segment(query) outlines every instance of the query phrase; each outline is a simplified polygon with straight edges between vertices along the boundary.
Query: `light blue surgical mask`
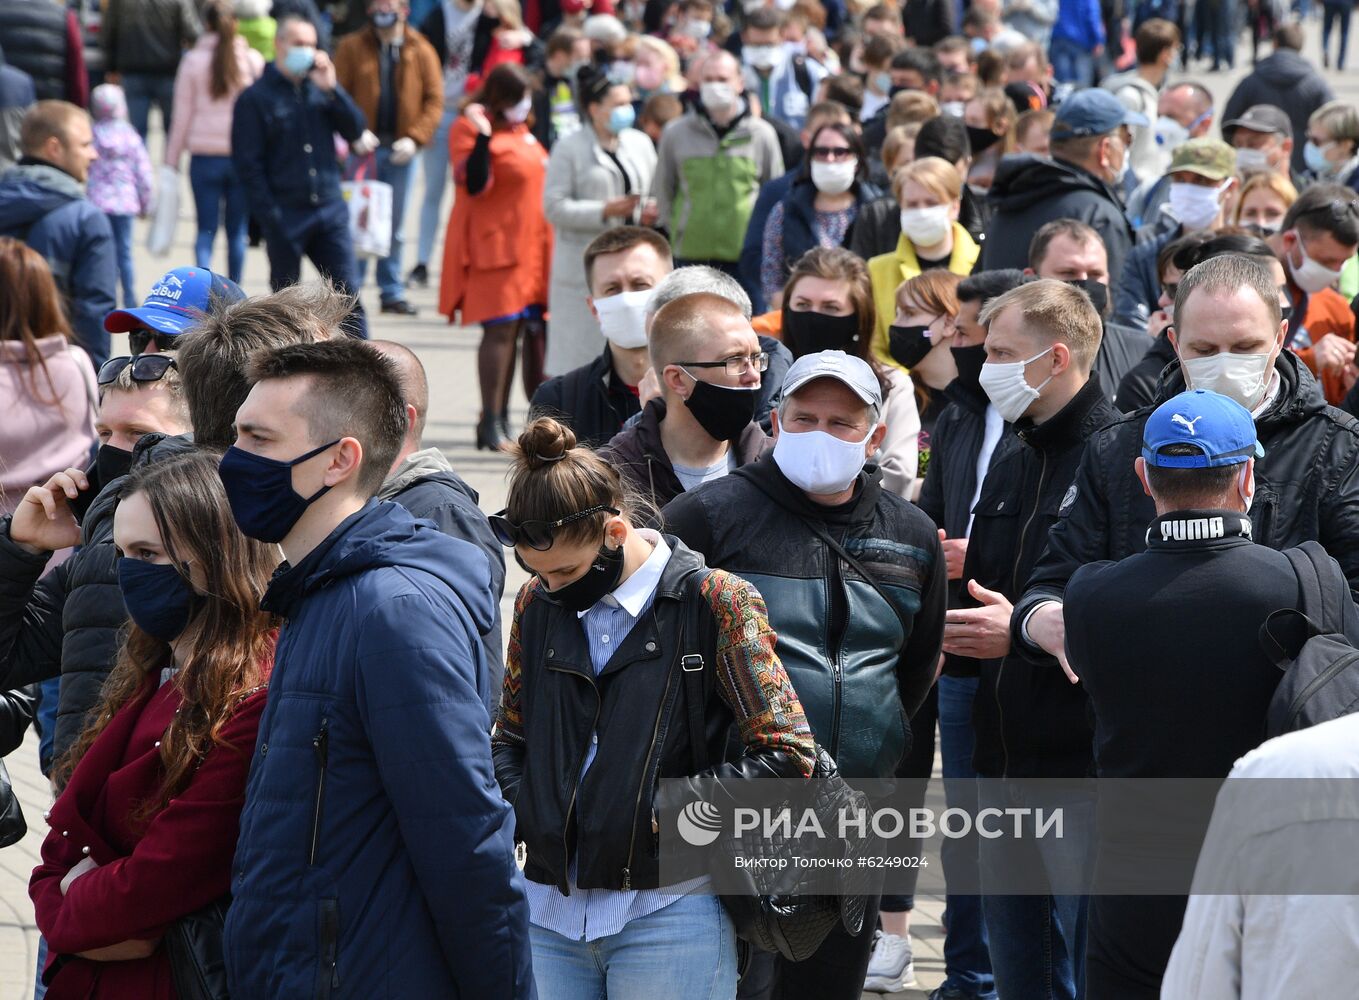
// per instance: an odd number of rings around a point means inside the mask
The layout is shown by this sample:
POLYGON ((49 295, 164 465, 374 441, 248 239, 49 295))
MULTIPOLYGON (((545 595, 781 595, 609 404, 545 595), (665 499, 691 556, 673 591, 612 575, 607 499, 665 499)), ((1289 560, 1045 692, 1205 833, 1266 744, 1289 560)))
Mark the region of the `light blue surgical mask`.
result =
POLYGON ((1326 158, 1325 147, 1309 140, 1304 147, 1304 160, 1307 167, 1319 176, 1325 176, 1334 172, 1334 165, 1326 158))
POLYGON ((298 78, 305 76, 312 68, 315 62, 316 48, 309 46, 294 46, 288 50, 284 57, 283 68, 291 77, 298 78))
POLYGON ((609 131, 615 135, 619 134, 624 130, 632 127, 635 121, 635 112, 631 104, 624 104, 611 109, 608 124, 609 131))

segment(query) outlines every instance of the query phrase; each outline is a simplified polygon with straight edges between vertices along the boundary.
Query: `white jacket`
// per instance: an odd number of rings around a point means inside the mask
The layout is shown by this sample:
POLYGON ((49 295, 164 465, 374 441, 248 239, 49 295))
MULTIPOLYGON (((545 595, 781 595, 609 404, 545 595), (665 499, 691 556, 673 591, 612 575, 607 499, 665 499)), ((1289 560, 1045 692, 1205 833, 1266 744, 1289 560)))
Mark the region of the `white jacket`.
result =
POLYGON ((1144 115, 1150 124, 1146 127, 1132 126, 1133 141, 1128 153, 1130 169, 1141 183, 1163 175, 1169 157, 1163 156, 1156 141, 1155 126, 1158 117, 1159 95, 1158 89, 1133 70, 1107 78, 1100 86, 1110 91, 1130 110, 1144 115))

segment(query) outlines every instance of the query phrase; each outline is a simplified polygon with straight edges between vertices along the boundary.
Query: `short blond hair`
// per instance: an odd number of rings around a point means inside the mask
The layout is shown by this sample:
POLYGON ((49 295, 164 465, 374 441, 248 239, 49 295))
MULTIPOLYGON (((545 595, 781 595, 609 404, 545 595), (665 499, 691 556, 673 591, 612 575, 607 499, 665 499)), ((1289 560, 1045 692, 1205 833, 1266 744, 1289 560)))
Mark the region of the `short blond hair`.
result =
POLYGON ((738 319, 749 322, 741 308, 730 299, 707 292, 698 292, 679 297, 663 305, 655 314, 649 336, 649 347, 652 364, 658 373, 668 365, 692 359, 712 329, 714 320, 722 317, 738 319))
POLYGON ((887 131, 881 150, 881 160, 886 169, 891 172, 898 157, 904 149, 913 147, 922 125, 918 124, 896 126, 887 131))
POLYGON ((980 312, 979 321, 987 329, 993 320, 1008 308, 1018 308, 1024 316, 1026 330, 1045 340, 1062 342, 1068 347, 1077 366, 1084 372, 1090 371, 1102 340, 1102 321, 1089 298, 1083 291, 1065 282, 1052 279, 1040 279, 1016 287, 989 301, 980 312))
POLYGON ((954 165, 939 157, 924 157, 915 160, 896 171, 892 178, 892 193, 899 203, 902 199, 902 191, 906 182, 913 181, 947 203, 961 199, 962 179, 954 165))
POLYGON ((886 126, 889 130, 899 125, 921 124, 940 115, 941 111, 937 100, 931 95, 918 91, 903 91, 896 94, 891 100, 886 118, 886 126))
POLYGON ((32 105, 23 116, 20 127, 20 148, 26 156, 40 157, 48 141, 55 136, 64 147, 70 144, 73 123, 82 118, 89 121, 87 112, 74 104, 60 100, 41 100, 32 105))

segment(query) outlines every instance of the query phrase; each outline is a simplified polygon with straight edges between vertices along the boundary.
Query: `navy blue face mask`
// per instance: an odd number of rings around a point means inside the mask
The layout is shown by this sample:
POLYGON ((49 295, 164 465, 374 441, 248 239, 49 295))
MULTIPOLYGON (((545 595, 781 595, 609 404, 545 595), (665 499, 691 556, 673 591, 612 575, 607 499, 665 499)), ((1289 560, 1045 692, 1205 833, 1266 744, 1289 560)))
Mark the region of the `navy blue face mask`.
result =
POLYGON ((229 448, 219 464, 219 473, 236 523, 244 535, 262 542, 275 543, 282 541, 311 504, 330 490, 326 485, 309 497, 301 497, 292 487, 292 468, 322 453, 343 439, 337 439, 290 461, 269 459, 234 447, 229 448))
POLYGON ((197 596, 183 573, 174 564, 156 564, 121 556, 118 561, 118 579, 125 606, 133 622, 152 637, 167 643, 177 638, 188 624, 197 596))

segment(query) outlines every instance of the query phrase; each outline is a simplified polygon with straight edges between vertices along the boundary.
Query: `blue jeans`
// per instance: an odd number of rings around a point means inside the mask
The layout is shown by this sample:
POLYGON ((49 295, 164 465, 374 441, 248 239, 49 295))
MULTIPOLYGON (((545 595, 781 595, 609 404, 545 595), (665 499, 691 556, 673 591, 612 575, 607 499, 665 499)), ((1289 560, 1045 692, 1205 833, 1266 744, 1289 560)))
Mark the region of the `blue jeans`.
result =
POLYGON ((196 266, 210 270, 217 229, 224 213, 228 252, 228 278, 239 284, 242 279, 243 265, 248 239, 249 212, 245 189, 237 177, 230 156, 194 155, 190 159, 189 178, 196 209, 197 231, 195 244, 196 266))
POLYGON ((275 291, 299 282, 301 270, 301 258, 305 254, 320 273, 346 294, 355 296, 355 306, 344 325, 347 333, 367 340, 368 330, 362 304, 358 300, 355 279, 355 261, 346 203, 338 197, 315 208, 284 208, 279 222, 265 224, 265 239, 270 266, 270 288, 275 291))
MULTIPOLYGON (((996 988, 1004 1000, 1080 1000, 1084 995, 1088 896, 1031 896, 984 894, 982 899, 996 988)), ((1066 884, 1088 879, 1093 866, 1094 805, 1088 798, 1063 806, 1065 837, 998 841, 980 839, 981 886, 1002 883, 1008 870, 1021 863, 1026 871, 1042 871, 1066 884)), ((1030 805, 1017 785, 1004 786, 997 780, 988 780, 980 785, 980 807, 1001 809, 1030 805)), ((1053 799, 1047 798, 1039 807, 1050 808, 1053 799)))
MULTIPOLYGON (((941 763, 947 806, 974 813, 977 808, 976 775, 972 765, 975 740, 971 719, 979 678, 940 676, 937 682, 941 763)), ((944 949, 946 976, 944 986, 977 997, 995 996, 995 989, 988 947, 987 929, 979 896, 947 894, 943 921, 946 931, 944 949)), ((974 833, 965 838, 942 838, 941 859, 947 881, 976 883, 978 861, 978 838, 974 833)))
POLYGON ((134 216, 107 214, 113 233, 118 266, 119 277, 123 292, 123 306, 127 308, 141 305, 136 293, 133 257, 133 230, 134 216))
POLYGON ((147 136, 150 106, 154 102, 159 108, 162 116, 164 130, 168 136, 170 129, 173 101, 175 74, 128 73, 122 73, 121 82, 127 101, 130 122, 144 141, 147 136))
POLYGON ((732 924, 716 895, 692 894, 644 917, 631 921, 618 933, 593 941, 576 941, 549 930, 530 924, 533 969, 539 1000, 628 1000, 645 997, 649 1000, 728 1000, 735 995, 737 982, 736 943, 732 924))
POLYGON ((449 159, 448 136, 452 124, 460 115, 458 108, 454 105, 446 109, 432 139, 420 153, 425 184, 420 214, 420 225, 417 252, 417 264, 428 265, 433 252, 434 243, 443 220, 442 213, 442 201, 449 174, 449 159))
POLYGON ((1070 39, 1055 37, 1051 40, 1050 53, 1050 60, 1056 80, 1062 83, 1073 83, 1083 87, 1092 86, 1094 74, 1094 57, 1091 52, 1070 39))
MULTIPOLYGON (((375 179, 391 185, 393 194, 392 215, 392 237, 389 255, 378 261, 376 270, 381 299, 384 303, 403 300, 405 296, 402 263, 404 244, 403 224, 410 179, 414 164, 413 160, 401 165, 391 163, 391 149, 385 146, 375 151, 377 170, 375 179)), ((357 286, 361 288, 366 282, 368 262, 366 258, 357 258, 357 286)), ((360 166, 364 158, 350 156, 349 169, 351 173, 360 166)))

